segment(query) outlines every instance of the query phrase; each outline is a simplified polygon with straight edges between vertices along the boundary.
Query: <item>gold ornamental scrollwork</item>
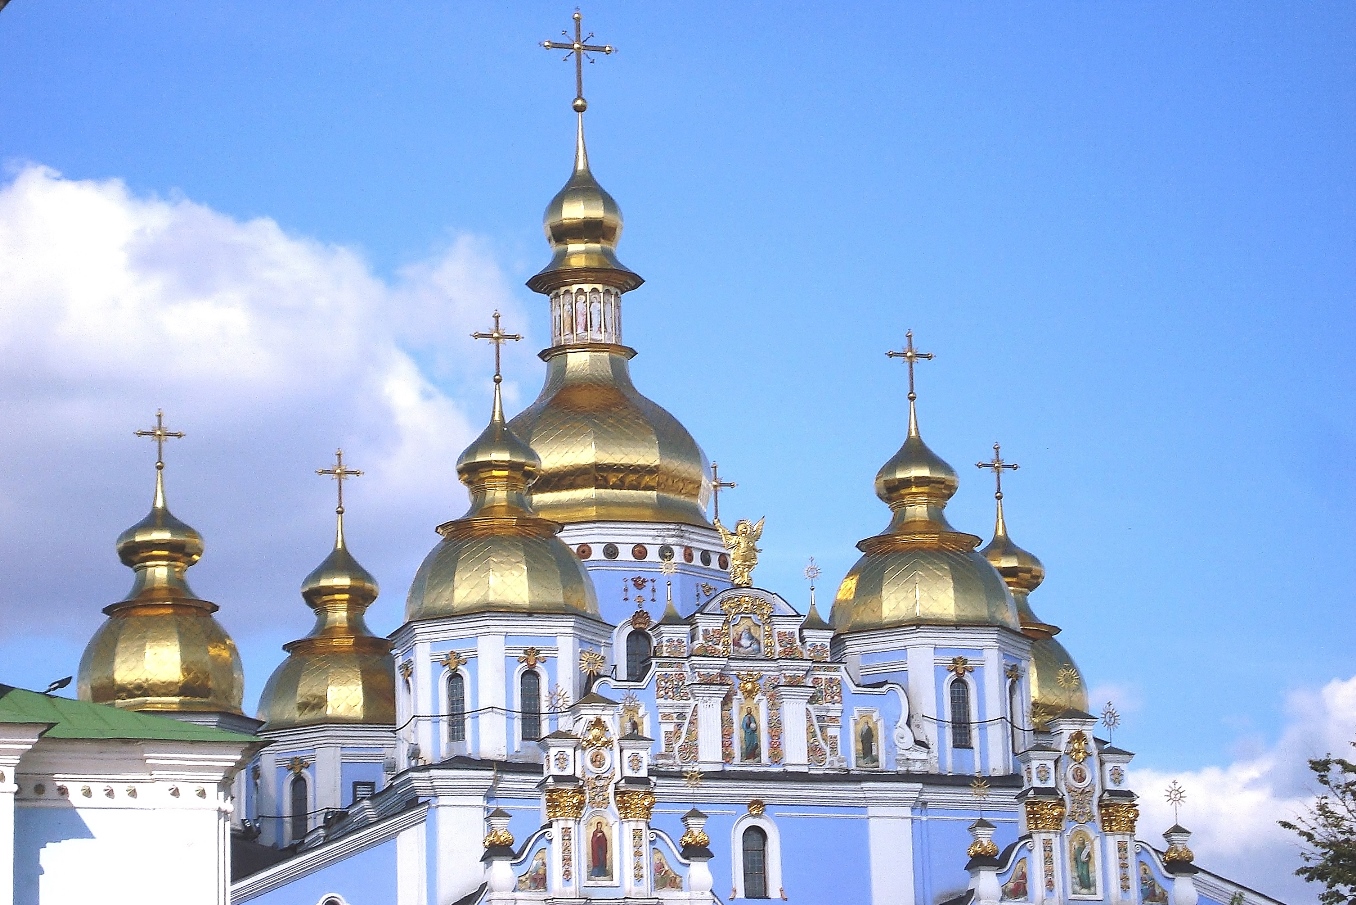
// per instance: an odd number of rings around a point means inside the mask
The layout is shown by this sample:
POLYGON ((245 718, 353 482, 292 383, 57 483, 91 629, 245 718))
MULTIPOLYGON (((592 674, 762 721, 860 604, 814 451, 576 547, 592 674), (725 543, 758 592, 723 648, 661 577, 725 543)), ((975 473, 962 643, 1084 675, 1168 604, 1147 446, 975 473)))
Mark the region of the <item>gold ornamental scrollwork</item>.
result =
POLYGON ((1169 847, 1164 856, 1164 861, 1172 863, 1188 863, 1194 860, 1194 854, 1190 848, 1182 844, 1176 844, 1169 847))
POLYGON ((546 815, 548 819, 566 819, 573 820, 581 817, 585 806, 585 790, 581 788, 561 788, 546 790, 546 815))
POLYGON ((756 673, 739 673, 738 678, 739 691, 742 697, 747 700, 751 700, 757 697, 761 689, 760 680, 760 675, 756 673))
POLYGON ((1025 806, 1028 831, 1034 832, 1045 831, 1059 832, 1063 827, 1066 809, 1063 801, 1058 799, 1032 799, 1025 802, 1025 806))
POLYGON ((765 802, 760 799, 753 799, 749 801, 747 808, 749 814, 756 817, 764 815, 765 811, 765 802))
POLYGON ((642 790, 616 790, 615 795, 617 811, 622 820, 650 820, 657 799, 653 792, 642 790))
POLYGON ((760 621, 765 623, 772 615, 773 606, 771 602, 754 596, 736 596, 723 600, 721 606, 722 611, 729 617, 746 614, 755 615, 760 621))
POLYGON ((704 848, 709 846, 710 842, 709 835, 703 830, 693 828, 686 831, 680 839, 680 845, 684 848, 704 848))
POLYGON ((607 725, 600 717, 595 717, 587 726, 581 737, 582 746, 587 749, 606 747, 611 745, 612 741, 607 725))
POLYGON ((1100 819, 1103 831, 1107 833, 1121 833, 1133 835, 1136 830, 1136 824, 1139 813, 1137 806, 1130 802, 1103 802, 1100 807, 1100 819))
POLYGON ((990 858, 997 857, 999 853, 999 849, 996 843, 989 839, 975 839, 967 849, 966 853, 968 857, 986 857, 990 858))
POLYGON ((512 834, 506 829, 496 829, 488 833, 484 838, 483 843, 483 847, 487 849, 502 846, 511 848, 514 844, 515 840, 512 834))
POLYGON ((1080 730, 1070 736, 1065 752, 1075 763, 1082 763, 1089 757, 1088 736, 1080 730))

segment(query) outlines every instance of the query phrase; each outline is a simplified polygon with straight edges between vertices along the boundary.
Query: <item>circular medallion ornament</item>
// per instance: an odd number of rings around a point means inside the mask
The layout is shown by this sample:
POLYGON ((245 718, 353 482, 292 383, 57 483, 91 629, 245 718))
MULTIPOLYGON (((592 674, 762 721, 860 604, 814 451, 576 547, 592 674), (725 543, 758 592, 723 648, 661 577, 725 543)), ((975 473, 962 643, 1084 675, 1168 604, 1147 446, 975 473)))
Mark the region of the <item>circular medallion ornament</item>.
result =
POLYGON ((710 567, 712 558, 710 551, 703 550, 700 554, 700 561, 703 566, 710 567))
POLYGON ((1090 771, 1082 764, 1075 763, 1069 768, 1067 776, 1071 785, 1081 788, 1087 786, 1090 781, 1091 777, 1090 771))
POLYGON ((729 566, 729 558, 727 554, 720 554, 718 563, 721 570, 728 570, 729 566))
POLYGON ((603 771, 607 766, 608 760, 606 752, 602 749, 595 748, 588 754, 588 763, 591 769, 595 771, 603 771))
POLYGON ((660 560, 665 562, 669 562, 673 560, 675 555, 673 547, 666 544, 659 548, 658 553, 660 560))
POLYGON ((1113 784, 1119 786, 1123 783, 1125 774, 1123 768, 1119 766, 1113 766, 1110 771, 1110 777, 1113 784))
POLYGON ((645 560, 648 555, 648 548, 643 544, 635 544, 631 550, 634 560, 645 560))
POLYGON ((591 558, 593 553, 591 546, 588 544, 580 544, 576 550, 578 558, 582 560, 587 560, 591 558))
POLYGON ((683 558, 686 563, 692 563, 694 559, 694 550, 690 547, 683 547, 683 558))
POLYGON ((619 550, 616 544, 608 543, 603 547, 603 554, 606 560, 616 560, 619 556, 619 550))

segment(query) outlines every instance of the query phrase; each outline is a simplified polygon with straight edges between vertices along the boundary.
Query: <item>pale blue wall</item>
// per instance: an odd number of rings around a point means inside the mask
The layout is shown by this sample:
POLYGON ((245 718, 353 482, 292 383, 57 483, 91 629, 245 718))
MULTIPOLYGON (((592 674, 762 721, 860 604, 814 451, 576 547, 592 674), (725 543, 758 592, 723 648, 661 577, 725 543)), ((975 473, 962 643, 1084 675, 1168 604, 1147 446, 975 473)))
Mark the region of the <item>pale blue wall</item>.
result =
POLYGON ((327 893, 339 894, 350 905, 389 905, 397 900, 396 840, 390 839, 290 883, 283 887, 250 900, 252 905, 317 905, 327 893))

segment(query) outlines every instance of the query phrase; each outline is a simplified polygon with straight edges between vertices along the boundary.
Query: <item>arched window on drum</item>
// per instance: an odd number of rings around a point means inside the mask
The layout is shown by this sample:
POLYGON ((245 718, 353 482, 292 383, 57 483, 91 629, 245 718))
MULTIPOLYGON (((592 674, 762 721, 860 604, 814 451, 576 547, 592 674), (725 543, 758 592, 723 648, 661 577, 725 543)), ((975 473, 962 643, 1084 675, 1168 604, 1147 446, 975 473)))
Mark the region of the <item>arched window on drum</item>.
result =
POLYGON ((626 677, 628 681, 642 681, 649 670, 653 646, 652 638, 648 633, 640 630, 633 630, 628 635, 626 641, 626 677))
POLYGON ((972 748, 970 694, 968 685, 962 678, 958 677, 951 682, 949 693, 950 706, 951 741, 953 748, 972 748))
POLYGON ((520 680, 520 705, 521 737, 524 742, 540 740, 542 734, 541 725, 541 679, 536 669, 528 669, 522 673, 520 680))

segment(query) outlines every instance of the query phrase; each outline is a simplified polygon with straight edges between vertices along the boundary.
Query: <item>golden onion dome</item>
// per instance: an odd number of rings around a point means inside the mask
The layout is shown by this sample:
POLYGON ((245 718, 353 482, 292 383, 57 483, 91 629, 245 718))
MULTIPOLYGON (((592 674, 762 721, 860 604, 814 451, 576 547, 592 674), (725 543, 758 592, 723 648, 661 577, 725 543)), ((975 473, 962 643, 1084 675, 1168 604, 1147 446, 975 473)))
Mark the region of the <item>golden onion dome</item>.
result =
MULTIPOLYGON (((1035 728, 1044 730, 1051 719, 1068 710, 1087 712, 1088 694, 1084 679, 1066 648, 1053 637, 1062 629, 1039 620, 1030 606, 1029 595, 1044 581, 1045 569, 1039 559, 1015 544, 1007 534, 1001 485, 996 494, 996 515, 994 537, 981 551, 1007 584, 1016 603, 1021 632, 1032 639, 1032 657, 1029 681, 1032 698, 1032 718, 1035 728)), ((981 467, 992 467, 981 462, 981 467)))
MULTIPOLYGON (((864 553, 839 585, 830 620, 837 634, 911 625, 991 625, 1017 629, 1019 624, 1015 603, 1005 584, 987 560, 975 550, 981 538, 954 530, 946 520, 944 509, 959 485, 955 471, 923 443, 918 427, 914 392, 909 393, 909 430, 904 444, 879 471, 875 483, 877 494, 892 510, 891 522, 882 534, 863 540, 857 546, 864 553)), ((913 355, 911 333, 908 354, 913 355)))
POLYGON ((155 494, 150 514, 121 534, 116 545, 121 561, 134 570, 134 584, 126 598, 102 610, 109 617, 90 640, 80 660, 77 689, 80 699, 141 711, 241 713, 244 678, 241 659, 231 638, 212 615, 219 607, 196 596, 186 581, 186 570, 200 559, 205 546, 199 533, 169 513, 165 498, 162 461, 157 462, 155 494))
POLYGON ((491 422, 458 461, 458 474, 470 491, 471 505, 464 517, 438 526, 443 539, 427 556, 415 576, 406 603, 407 621, 482 613, 564 613, 600 618, 594 587, 574 552, 556 536, 561 525, 536 515, 526 493, 540 461, 504 422, 499 377, 496 373, 491 422))
POLYGON ((258 717, 265 722, 264 731, 298 726, 333 723, 395 725, 394 663, 389 640, 372 635, 365 622, 364 613, 380 593, 375 579, 352 556, 345 544, 342 503, 338 508, 335 549, 302 582, 302 597, 316 615, 315 625, 306 637, 283 646, 289 655, 271 675, 261 697, 258 717))
POLYGON ((544 229, 554 255, 546 267, 528 281, 528 286, 536 292, 548 293, 567 284, 580 283, 601 283, 627 292, 643 284, 643 279, 620 263, 615 253, 623 228, 622 213, 615 200, 598 182, 590 170, 584 136, 582 110, 578 117, 574 168, 569 179, 548 204, 543 217, 544 229))

